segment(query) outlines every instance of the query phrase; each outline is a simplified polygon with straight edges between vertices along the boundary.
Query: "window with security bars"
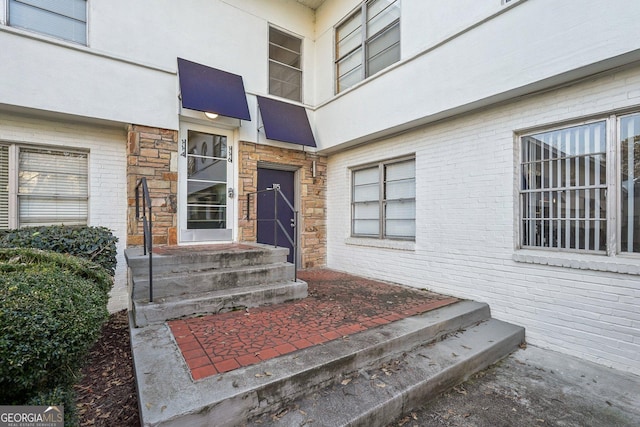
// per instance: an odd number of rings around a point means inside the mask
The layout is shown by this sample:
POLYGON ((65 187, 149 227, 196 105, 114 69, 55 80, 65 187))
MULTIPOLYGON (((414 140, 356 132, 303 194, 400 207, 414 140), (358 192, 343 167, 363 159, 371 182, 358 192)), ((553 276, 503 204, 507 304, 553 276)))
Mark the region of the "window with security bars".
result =
POLYGON ((0 145, 0 229, 9 229, 9 147, 0 145))
POLYGON ((621 210, 620 239, 620 251, 625 252, 640 252, 640 113, 620 118, 620 191, 621 210))
POLYGON ((400 0, 371 0, 365 2, 335 28, 335 40, 336 94, 373 75, 390 65, 400 60, 400 0))
POLYGON ((8 0, 8 25, 47 35, 61 39, 85 45, 87 44, 87 0, 8 0))
POLYGON ((411 240, 415 239, 415 158, 383 162, 371 166, 352 170, 352 236, 367 237, 391 239, 404 239, 411 240))
POLYGON ((27 147, 15 145, 0 145, 0 229, 59 224, 72 225, 86 225, 88 217, 88 158, 87 153, 27 147), (17 153, 13 162, 12 152, 17 153), (12 215, 11 205, 16 206, 12 215))
POLYGON ((302 101, 302 80, 301 57, 302 40, 270 26, 269 31, 269 94, 297 101, 302 101))
POLYGON ((520 194, 520 226, 521 246, 612 254, 624 252, 640 253, 640 114, 618 116, 613 115, 606 119, 585 124, 523 136, 520 140, 521 175, 520 194), (608 135, 617 135, 613 139, 608 135))

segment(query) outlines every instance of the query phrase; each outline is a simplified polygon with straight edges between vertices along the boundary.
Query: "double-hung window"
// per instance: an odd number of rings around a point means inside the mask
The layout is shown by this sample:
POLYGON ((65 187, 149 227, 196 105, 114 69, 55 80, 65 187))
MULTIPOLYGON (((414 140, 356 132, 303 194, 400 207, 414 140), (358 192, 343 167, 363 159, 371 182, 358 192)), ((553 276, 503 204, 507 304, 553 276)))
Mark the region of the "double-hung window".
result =
POLYGON ((301 54, 302 40, 270 26, 269 31, 269 93, 273 95, 301 102, 302 98, 302 79, 301 54))
POLYGON ((583 124, 526 135, 520 138, 521 177, 520 192, 520 243, 523 248, 529 247, 608 254, 640 252, 640 114, 633 114, 608 117, 583 124))
POLYGON ((352 170, 352 236, 357 237, 367 237, 385 239, 398 239, 415 240, 415 158, 406 158, 382 162, 352 170))
POLYGON ((88 153, 0 143, 0 229, 59 224, 72 225, 86 225, 88 214, 88 153))
POLYGON ((87 44, 87 0, 8 0, 8 25, 51 36, 57 38, 85 45, 87 44))
POLYGON ((365 2, 337 26, 335 32, 336 93, 344 90, 400 60, 400 0, 371 0, 365 2))

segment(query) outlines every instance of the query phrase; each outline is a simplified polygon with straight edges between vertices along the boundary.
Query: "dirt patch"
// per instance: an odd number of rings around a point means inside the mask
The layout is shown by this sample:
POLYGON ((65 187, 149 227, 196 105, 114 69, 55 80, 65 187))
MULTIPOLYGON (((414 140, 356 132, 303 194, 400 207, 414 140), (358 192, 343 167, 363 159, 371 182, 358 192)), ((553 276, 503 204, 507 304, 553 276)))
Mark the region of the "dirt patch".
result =
POLYGON ((81 381, 75 387, 77 398, 77 409, 80 426, 136 426, 140 425, 129 333, 128 315, 126 309, 111 315, 107 323, 103 328, 101 337, 91 350, 82 373, 81 381))

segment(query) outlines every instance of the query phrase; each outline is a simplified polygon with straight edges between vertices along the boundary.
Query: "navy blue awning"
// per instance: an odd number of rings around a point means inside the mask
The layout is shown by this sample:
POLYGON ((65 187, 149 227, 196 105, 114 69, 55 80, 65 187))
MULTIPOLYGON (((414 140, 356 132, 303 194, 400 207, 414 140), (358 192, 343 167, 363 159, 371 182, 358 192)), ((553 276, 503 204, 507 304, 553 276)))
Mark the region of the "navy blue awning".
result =
POLYGON ((183 108, 215 113, 221 116, 231 117, 251 121, 242 78, 241 76, 182 59, 178 57, 178 67, 182 104, 183 108))
POLYGON ((258 102, 265 131, 266 137, 270 139, 312 147, 316 147, 316 143, 312 132, 307 114, 304 107, 268 98, 258 96, 258 102))

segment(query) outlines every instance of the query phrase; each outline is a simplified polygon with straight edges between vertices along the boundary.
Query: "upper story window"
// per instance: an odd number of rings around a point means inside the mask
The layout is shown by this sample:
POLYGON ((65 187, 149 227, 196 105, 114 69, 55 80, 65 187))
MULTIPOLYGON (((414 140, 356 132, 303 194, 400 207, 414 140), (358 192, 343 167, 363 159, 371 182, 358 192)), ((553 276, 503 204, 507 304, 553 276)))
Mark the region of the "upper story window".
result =
POLYGON ((521 155, 520 217, 521 221, 521 246, 585 252, 605 253, 611 255, 618 253, 640 253, 640 113, 609 118, 581 125, 548 131, 522 137, 520 141, 521 155), (614 140, 609 137, 612 129, 617 130, 617 136, 614 140))
POLYGON ((8 0, 8 25, 55 37, 61 39, 81 44, 87 45, 87 0, 8 0))
POLYGON ((88 217, 88 157, 87 153, 0 143, 0 229, 59 224, 72 225, 86 225, 88 217))
POLYGON ((302 40, 298 38, 270 26, 269 31, 269 94, 297 101, 302 101, 302 81, 301 54, 302 40))
POLYGON ((352 235, 359 237, 369 237, 385 239, 402 239, 411 240, 415 239, 415 158, 388 161, 352 170, 352 235))
POLYGON ((365 2, 355 11, 336 27, 335 33, 336 71, 336 92, 339 93, 392 64, 400 60, 400 0, 371 0, 365 2))

